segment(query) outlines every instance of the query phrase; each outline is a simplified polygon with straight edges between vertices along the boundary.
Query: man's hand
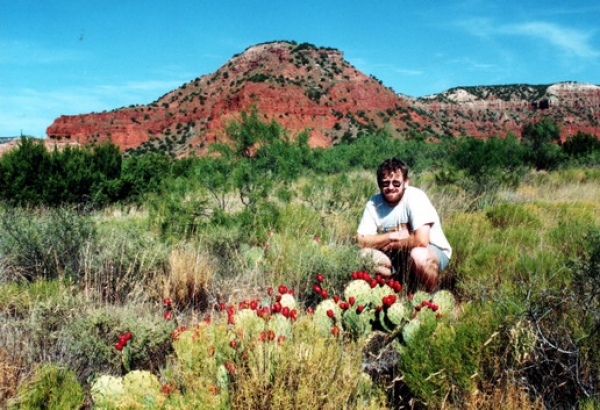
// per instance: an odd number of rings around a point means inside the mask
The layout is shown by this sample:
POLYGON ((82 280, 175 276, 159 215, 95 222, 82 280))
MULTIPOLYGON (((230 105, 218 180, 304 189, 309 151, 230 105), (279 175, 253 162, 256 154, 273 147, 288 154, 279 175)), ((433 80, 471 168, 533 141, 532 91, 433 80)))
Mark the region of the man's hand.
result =
POLYGON ((396 249, 400 249, 405 248, 408 244, 408 240, 410 237, 409 231, 406 229, 402 229, 402 230, 391 232, 387 234, 389 242, 382 247, 382 250, 385 252, 396 249))

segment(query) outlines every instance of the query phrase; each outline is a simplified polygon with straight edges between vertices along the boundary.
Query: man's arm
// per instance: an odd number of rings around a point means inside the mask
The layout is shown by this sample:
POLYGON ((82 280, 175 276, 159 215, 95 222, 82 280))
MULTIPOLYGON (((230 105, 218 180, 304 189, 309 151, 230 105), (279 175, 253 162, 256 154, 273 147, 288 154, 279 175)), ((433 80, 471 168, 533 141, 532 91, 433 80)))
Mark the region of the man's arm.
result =
POLYGON ((416 247, 427 247, 430 242, 430 232, 431 224, 425 224, 409 235, 407 230, 388 233, 390 241, 379 249, 383 251, 396 250, 409 250, 416 247))
POLYGON ((366 234, 368 235, 357 234, 356 239, 356 243, 363 248, 370 248, 379 249, 383 250, 383 248, 389 246, 394 240, 392 236, 393 231, 388 233, 376 234, 366 234))

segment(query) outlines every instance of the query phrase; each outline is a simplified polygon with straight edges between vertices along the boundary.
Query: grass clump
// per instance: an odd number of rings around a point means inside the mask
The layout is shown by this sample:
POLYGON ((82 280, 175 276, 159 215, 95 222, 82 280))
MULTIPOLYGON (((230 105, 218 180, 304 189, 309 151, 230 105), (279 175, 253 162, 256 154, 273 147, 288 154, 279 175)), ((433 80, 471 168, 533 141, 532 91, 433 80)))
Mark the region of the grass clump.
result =
POLYGON ((17 398, 10 403, 9 409, 38 410, 38 409, 59 410, 74 410, 79 409, 83 406, 85 399, 85 395, 82 387, 78 381, 75 375, 71 370, 60 367, 54 364, 45 364, 39 366, 27 381, 20 386, 17 398))

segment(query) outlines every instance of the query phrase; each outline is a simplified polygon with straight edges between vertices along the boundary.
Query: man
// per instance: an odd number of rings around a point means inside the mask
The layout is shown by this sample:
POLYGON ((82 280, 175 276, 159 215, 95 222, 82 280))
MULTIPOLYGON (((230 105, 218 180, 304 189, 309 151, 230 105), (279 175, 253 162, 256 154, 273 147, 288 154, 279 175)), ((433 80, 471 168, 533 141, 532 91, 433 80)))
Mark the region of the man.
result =
POLYGON ((433 291, 437 288, 439 274, 449 265, 452 249, 443 232, 438 214, 425 193, 421 190, 409 185, 408 169, 406 163, 396 158, 392 158, 384 161, 377 169, 377 180, 380 192, 372 197, 366 205, 357 232, 357 242, 363 247, 362 254, 373 259, 376 265, 376 272, 386 278, 399 271, 403 253, 408 255, 408 270, 427 291, 433 291))

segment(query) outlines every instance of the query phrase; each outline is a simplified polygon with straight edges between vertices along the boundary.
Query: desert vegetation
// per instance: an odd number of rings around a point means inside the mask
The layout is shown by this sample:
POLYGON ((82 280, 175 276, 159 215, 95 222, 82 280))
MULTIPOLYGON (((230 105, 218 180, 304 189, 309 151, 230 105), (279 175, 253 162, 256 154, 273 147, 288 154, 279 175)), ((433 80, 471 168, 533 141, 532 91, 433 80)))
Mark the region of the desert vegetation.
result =
POLYGON ((379 131, 325 150, 309 148, 305 133, 292 137, 276 123, 264 123, 255 111, 244 113, 226 129, 230 143, 212 145, 212 156, 176 160, 166 153, 122 154, 111 144, 49 152, 32 140, 23 138, 19 147, 0 158, 0 407, 11 409, 307 409, 523 409, 591 409, 600 407, 600 190, 599 148, 595 136, 578 135, 560 145, 555 139, 556 125, 548 121, 529 125, 523 138, 439 138, 436 142, 414 133, 405 139, 394 139, 379 131), (385 157, 400 156, 411 165, 411 183, 426 190, 439 212, 455 254, 438 293, 427 294, 404 283, 375 277, 367 261, 361 260, 352 239, 366 199, 377 191, 373 170, 385 157))

